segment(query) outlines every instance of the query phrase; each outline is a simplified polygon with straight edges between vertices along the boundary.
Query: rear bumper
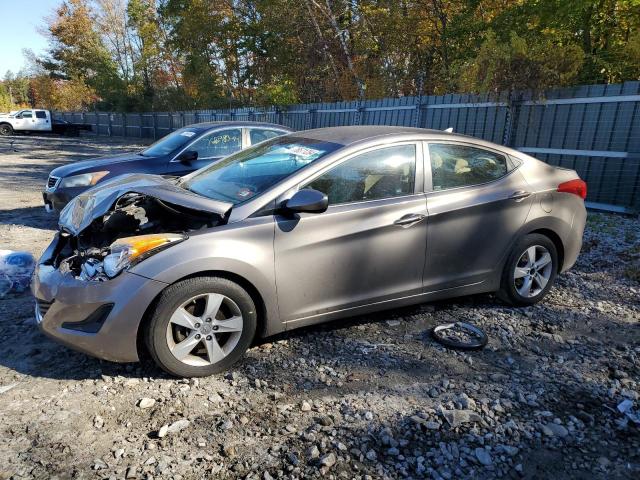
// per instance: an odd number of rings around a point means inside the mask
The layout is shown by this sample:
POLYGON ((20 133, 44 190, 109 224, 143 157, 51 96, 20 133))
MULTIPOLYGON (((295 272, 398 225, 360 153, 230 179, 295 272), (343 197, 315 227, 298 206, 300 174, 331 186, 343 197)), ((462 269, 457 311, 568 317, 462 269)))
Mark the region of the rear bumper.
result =
POLYGON ((577 210, 573 217, 569 234, 564 238, 564 259, 561 271, 562 272, 569 270, 576 262, 582 247, 584 230, 586 225, 587 211, 583 204, 581 208, 577 210))
POLYGON ((138 362, 137 334, 140 323, 147 308, 158 294, 166 287, 165 283, 151 280, 129 272, 124 272, 112 280, 102 282, 82 281, 77 279, 70 273, 63 274, 47 263, 47 256, 53 250, 50 245, 37 266, 32 283, 32 292, 36 299, 36 319, 38 326, 48 337, 71 348, 102 359, 118 362, 138 362), (81 325, 95 313, 102 311, 107 315, 100 319, 100 326, 86 331, 75 328, 75 324, 81 325))

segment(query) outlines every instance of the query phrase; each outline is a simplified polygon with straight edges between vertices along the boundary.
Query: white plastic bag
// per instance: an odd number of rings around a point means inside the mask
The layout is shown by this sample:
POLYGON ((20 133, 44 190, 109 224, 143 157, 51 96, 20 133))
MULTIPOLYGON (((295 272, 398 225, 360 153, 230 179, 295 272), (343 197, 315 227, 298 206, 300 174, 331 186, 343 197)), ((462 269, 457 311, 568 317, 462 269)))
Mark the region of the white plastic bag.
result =
POLYGON ((23 252, 7 250, 0 250, 0 297, 12 293, 21 293, 28 290, 35 266, 35 258, 29 252, 23 252))

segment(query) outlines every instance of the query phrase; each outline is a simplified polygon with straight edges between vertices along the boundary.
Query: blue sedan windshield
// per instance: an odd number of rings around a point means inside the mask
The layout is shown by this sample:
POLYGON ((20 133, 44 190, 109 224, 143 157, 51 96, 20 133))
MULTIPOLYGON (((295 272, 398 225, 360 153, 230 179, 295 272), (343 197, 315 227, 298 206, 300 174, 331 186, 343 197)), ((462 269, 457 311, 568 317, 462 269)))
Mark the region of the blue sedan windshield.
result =
POLYGON ((237 204, 248 200, 262 193, 284 179, 313 162, 338 149, 343 145, 318 140, 291 136, 283 136, 261 143, 254 147, 230 156, 188 176, 183 180, 182 187, 209 198, 237 204))
POLYGON ((140 153, 142 156, 149 157, 155 157, 167 155, 177 149, 183 146, 199 133, 199 129, 187 127, 175 131, 158 140, 140 153))

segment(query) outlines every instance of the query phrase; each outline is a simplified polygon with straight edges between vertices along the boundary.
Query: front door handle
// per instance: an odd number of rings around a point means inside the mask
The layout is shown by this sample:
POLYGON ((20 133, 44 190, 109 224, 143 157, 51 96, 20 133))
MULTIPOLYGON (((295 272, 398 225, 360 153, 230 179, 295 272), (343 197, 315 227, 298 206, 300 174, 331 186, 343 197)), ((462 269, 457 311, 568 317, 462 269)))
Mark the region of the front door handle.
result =
POLYGON ((403 227, 408 227, 421 221, 426 217, 426 215, 420 214, 407 214, 400 218, 395 221, 394 224, 395 225, 403 227))
POLYGON ((512 194, 509 198, 516 201, 521 201, 527 198, 531 195, 531 192, 520 190, 522 191, 517 191, 512 194))

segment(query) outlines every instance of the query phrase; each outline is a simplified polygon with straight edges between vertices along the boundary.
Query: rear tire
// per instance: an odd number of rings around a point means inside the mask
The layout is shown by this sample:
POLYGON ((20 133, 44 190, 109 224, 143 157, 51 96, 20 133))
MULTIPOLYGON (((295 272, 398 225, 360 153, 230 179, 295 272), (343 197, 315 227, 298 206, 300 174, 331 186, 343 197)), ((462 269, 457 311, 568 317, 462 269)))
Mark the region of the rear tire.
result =
POLYGON ((10 136, 14 133, 13 129, 11 125, 6 123, 0 125, 0 136, 10 136))
POLYGON ((558 265, 558 258, 556 246, 548 237, 540 234, 528 234, 517 242, 513 248, 505 264, 501 280, 501 287, 497 296, 507 303, 514 306, 530 306, 542 300, 547 294, 551 288, 557 275, 558 265))
POLYGON ((217 277, 197 277, 178 282, 170 286, 162 293, 144 333, 145 343, 150 354, 158 366, 172 375, 180 377, 196 377, 212 375, 228 369, 241 358, 253 340, 257 324, 257 315, 255 305, 250 295, 241 287, 235 283, 226 279, 217 277))

